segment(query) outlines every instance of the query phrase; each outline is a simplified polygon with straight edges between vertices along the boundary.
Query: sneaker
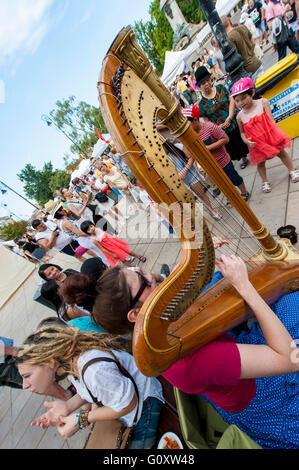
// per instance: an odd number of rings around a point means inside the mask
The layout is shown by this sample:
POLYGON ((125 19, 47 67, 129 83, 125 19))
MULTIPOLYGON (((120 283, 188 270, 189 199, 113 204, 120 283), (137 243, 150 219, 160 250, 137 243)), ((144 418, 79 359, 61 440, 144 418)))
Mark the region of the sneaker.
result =
POLYGON ((292 182, 295 183, 299 181, 299 170, 294 170, 289 173, 289 177, 290 177, 292 182))
POLYGON ((161 271, 160 269, 160 274, 165 280, 170 274, 170 269, 168 265, 166 264, 162 264, 161 271))

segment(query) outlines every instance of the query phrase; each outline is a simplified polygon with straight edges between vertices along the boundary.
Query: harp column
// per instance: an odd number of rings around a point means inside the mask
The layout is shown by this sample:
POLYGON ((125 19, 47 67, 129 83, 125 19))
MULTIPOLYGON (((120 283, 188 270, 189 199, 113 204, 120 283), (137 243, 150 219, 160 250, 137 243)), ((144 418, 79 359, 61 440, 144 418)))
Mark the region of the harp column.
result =
POLYGON ((153 70, 147 58, 142 50, 136 42, 134 33, 129 26, 122 30, 112 45, 110 50, 115 56, 134 71, 144 82, 161 102, 161 107, 158 113, 159 119, 168 126, 172 133, 178 137, 192 155, 199 163, 223 193, 233 204, 236 209, 251 229, 254 235, 258 240, 262 247, 264 257, 269 260, 284 260, 288 255, 288 250, 284 240, 278 240, 273 238, 266 227, 257 218, 249 206, 243 199, 235 187, 217 163, 211 154, 206 148, 181 111, 179 102, 171 95, 153 70))

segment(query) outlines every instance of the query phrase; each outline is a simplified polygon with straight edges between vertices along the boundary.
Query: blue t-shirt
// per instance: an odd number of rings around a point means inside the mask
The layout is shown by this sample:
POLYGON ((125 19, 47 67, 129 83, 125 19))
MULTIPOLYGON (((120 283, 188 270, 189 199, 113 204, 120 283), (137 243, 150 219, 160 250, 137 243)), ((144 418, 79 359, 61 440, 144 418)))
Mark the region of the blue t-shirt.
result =
POLYGON ((72 320, 67 322, 67 324, 73 327, 77 327, 82 331, 94 331, 98 333, 103 333, 104 331, 105 330, 95 323, 93 319, 92 319, 88 316, 82 316, 84 317, 80 317, 72 319, 72 320))

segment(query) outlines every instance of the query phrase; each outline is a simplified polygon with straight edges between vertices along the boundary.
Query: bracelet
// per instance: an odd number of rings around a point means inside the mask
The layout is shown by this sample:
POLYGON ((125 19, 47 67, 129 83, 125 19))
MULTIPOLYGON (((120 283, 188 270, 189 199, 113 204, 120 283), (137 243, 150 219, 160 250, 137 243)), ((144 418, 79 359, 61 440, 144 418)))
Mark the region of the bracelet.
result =
POLYGON ((76 425, 73 427, 79 427, 80 430, 87 428, 92 424, 90 422, 89 424, 88 417, 89 411, 87 410, 80 409, 80 413, 75 416, 78 418, 76 425))

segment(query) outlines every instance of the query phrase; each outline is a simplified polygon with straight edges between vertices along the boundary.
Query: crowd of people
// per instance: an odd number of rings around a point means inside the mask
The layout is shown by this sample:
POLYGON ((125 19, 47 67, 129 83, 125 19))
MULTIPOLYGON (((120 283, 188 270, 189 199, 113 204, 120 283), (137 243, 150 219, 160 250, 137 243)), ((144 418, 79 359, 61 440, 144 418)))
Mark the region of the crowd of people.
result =
MULTIPOLYGON (((230 17, 226 16, 221 17, 224 28, 232 45, 241 56, 244 68, 254 82, 263 73, 262 60, 265 49, 268 44, 272 45, 273 51, 277 51, 278 61, 287 56, 287 48, 299 55, 299 11, 298 1, 294 0, 246 0, 243 4, 239 24, 232 24, 230 17)), ((169 87, 169 91, 185 106, 189 104, 197 104, 202 98, 202 92, 196 83, 195 72, 199 67, 204 66, 211 74, 215 82, 225 84, 230 91, 231 83, 230 78, 226 71, 225 64, 222 53, 216 38, 212 36, 209 48, 203 48, 201 54, 191 65, 191 70, 180 73, 169 87)))
MULTIPOLYGON (((116 222, 126 223, 128 215, 121 212, 117 205, 120 198, 127 198, 130 206, 142 207, 146 212, 155 206, 148 194, 140 186, 116 149, 112 147, 111 152, 91 160, 91 170, 85 177, 72 179, 70 188, 61 188, 46 208, 47 216, 32 220, 32 228, 16 243, 28 258, 39 264, 39 276, 43 279, 42 294, 55 308, 57 316, 44 319, 21 347, 5 347, 5 360, 0 369, 0 383, 55 397, 55 402, 45 402, 46 412, 30 423, 44 428, 55 426, 60 434, 66 438, 98 421, 118 419, 130 428, 136 422, 130 444, 131 448, 151 448, 156 442, 161 407, 164 401, 161 384, 157 378, 146 377, 137 369, 131 349, 132 332, 140 309, 155 287, 171 275, 168 265, 162 265, 161 272, 146 274, 134 264, 134 259, 144 263, 147 258, 132 251, 127 242, 118 237, 115 228, 105 217, 108 212, 116 222), (49 261, 49 251, 53 248, 81 261, 80 270, 64 269, 49 261), (71 385, 66 391, 59 383, 67 375, 71 385), (119 370, 119 364, 131 375, 136 386, 119 370)), ((299 363, 295 341, 299 334, 298 308, 299 292, 285 295, 269 307, 249 281, 246 264, 239 257, 220 255, 216 263, 216 271, 207 290, 223 277, 227 280, 250 307, 256 319, 250 326, 246 323, 176 361, 163 375, 166 380, 186 393, 202 395, 228 423, 236 425, 264 448, 299 448, 299 394, 298 379, 299 363)), ((235 27, 225 16, 222 21, 232 42, 238 47, 238 34, 251 45, 252 53, 244 66, 249 75, 229 87, 224 83, 217 83, 217 75, 223 77, 225 72, 216 42, 212 42, 219 59, 216 69, 207 50, 203 51, 203 62, 196 61, 193 71, 177 79, 174 92, 182 105, 182 112, 232 183, 239 188, 241 196, 246 203, 250 195, 233 162, 240 161, 240 170, 250 164, 257 165, 264 194, 272 190, 266 172, 266 160, 277 156, 288 170, 290 179, 295 183, 299 181, 299 175, 285 149, 290 145, 290 139, 273 120, 267 99, 254 99, 254 81, 261 70, 261 63, 253 51, 252 33, 244 25, 235 27)), ((163 137, 164 126, 158 123, 157 128, 170 161, 186 185, 203 203, 215 220, 221 220, 222 215, 213 210, 203 184, 205 177, 189 152, 174 139, 163 137)), ((246 11, 260 33, 259 47, 271 37, 266 33, 265 20, 271 33, 271 20, 268 5, 282 3, 271 0, 262 4, 248 0, 246 11)), ((214 240, 215 250, 227 241, 214 240)), ((292 0, 284 15, 292 9, 292 0)), ((294 23, 286 16, 288 24, 294 23)))

